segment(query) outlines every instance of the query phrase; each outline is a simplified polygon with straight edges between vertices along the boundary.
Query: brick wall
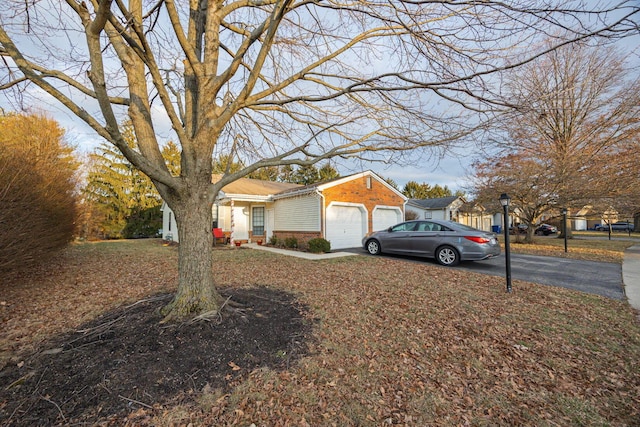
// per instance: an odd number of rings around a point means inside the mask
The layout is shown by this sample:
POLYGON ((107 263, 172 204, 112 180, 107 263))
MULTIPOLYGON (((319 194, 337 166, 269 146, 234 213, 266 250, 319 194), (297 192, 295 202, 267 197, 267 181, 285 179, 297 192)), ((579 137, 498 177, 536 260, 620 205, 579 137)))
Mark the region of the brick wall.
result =
POLYGON ((274 231, 273 234, 278 240, 280 244, 287 238, 294 237, 297 239, 299 248, 306 248, 308 245, 308 241, 314 238, 318 238, 322 237, 321 232, 310 232, 288 231, 274 231))
POLYGON ((363 176, 363 177, 351 180, 345 183, 331 187, 323 191, 325 199, 325 206, 327 206, 332 202, 343 202, 363 204, 366 208, 368 213, 368 229, 372 231, 372 216, 375 206, 379 205, 392 206, 396 206, 403 210, 403 198, 373 177, 363 176), (371 186, 367 189, 367 180, 371 179, 371 186))

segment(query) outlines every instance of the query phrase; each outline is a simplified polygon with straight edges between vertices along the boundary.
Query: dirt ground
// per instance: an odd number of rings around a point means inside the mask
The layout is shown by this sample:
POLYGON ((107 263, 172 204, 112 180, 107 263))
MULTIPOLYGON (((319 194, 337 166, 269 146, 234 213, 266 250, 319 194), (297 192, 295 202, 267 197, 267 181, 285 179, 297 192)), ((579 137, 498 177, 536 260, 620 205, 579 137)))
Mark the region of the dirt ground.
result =
POLYGON ((305 337, 309 334, 311 326, 303 317, 294 297, 286 292, 262 287, 258 288, 221 290, 222 295, 244 307, 212 321, 200 321, 196 323, 163 325, 157 310, 170 300, 171 294, 160 294, 107 313, 69 333, 46 341, 35 355, 15 365, 9 365, 0 372, 0 418, 6 426, 95 425, 120 425, 126 417, 129 423, 149 412, 160 412, 166 404, 187 403, 205 390, 219 389, 223 393, 246 374, 257 368, 268 367, 275 370, 285 368, 306 350, 305 337))

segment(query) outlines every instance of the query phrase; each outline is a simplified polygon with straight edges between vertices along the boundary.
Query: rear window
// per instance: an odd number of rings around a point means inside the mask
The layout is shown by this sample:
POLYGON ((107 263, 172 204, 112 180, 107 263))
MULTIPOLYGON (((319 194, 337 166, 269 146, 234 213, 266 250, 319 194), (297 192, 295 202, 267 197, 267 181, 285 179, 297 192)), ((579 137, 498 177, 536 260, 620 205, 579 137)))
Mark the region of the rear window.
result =
POLYGON ((458 227, 463 230, 470 231, 482 231, 475 228, 462 224, 458 223, 457 226, 458 227))

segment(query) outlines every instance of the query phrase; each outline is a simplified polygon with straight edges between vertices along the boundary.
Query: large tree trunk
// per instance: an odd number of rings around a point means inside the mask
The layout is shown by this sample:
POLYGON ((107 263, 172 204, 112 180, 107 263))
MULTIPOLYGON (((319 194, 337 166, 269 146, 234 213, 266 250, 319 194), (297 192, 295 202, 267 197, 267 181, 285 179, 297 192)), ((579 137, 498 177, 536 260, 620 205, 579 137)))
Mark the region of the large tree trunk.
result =
POLYGON ((527 229, 524 242, 528 244, 530 244, 534 243, 534 237, 535 227, 531 224, 529 224, 527 229))
POLYGON ((200 197, 193 197, 178 206, 174 211, 179 233, 179 280, 177 292, 172 302, 163 308, 162 313, 165 317, 164 321, 170 321, 191 318, 201 315, 215 314, 221 309, 222 299, 215 287, 213 271, 213 239, 211 229, 212 223, 211 208, 212 204, 200 197))

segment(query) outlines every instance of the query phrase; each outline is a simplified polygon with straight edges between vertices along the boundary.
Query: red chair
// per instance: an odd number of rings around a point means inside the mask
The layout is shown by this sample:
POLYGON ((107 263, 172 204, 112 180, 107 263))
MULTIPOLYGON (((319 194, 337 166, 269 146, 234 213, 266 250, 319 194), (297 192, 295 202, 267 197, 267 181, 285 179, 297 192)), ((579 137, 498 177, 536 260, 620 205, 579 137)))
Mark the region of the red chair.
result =
POLYGON ((212 231, 214 238, 214 246, 216 246, 217 242, 218 239, 222 239, 223 244, 226 244, 226 237, 223 232, 221 228, 213 228, 212 231))

